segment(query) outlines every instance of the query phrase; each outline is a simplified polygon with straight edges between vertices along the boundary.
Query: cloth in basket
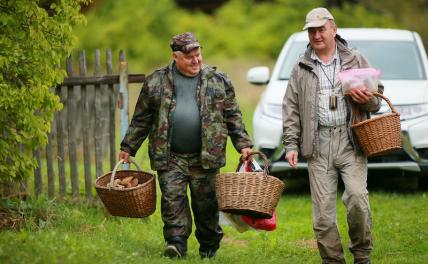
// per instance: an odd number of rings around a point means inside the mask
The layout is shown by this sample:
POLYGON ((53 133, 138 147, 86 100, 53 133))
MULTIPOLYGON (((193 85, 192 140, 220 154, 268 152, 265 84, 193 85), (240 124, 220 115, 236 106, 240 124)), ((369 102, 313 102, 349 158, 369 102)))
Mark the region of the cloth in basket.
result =
POLYGON ((123 160, 118 162, 112 172, 110 172, 96 179, 95 187, 99 197, 111 215, 116 216, 135 218, 142 218, 153 214, 156 208, 156 183, 154 174, 142 171, 141 167, 136 162, 131 159, 131 161, 138 169, 138 171, 132 170, 125 170, 117 171, 119 165, 123 163, 123 160), (138 185, 135 187, 120 189, 112 187, 115 179, 122 179, 131 176, 138 178, 138 185))

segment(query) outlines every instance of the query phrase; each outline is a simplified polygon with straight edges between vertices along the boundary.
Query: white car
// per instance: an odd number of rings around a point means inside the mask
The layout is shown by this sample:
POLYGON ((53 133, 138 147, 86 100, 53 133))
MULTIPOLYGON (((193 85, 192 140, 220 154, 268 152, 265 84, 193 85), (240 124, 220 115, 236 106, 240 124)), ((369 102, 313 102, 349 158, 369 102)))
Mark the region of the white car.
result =
MULTIPOLYGON (((428 174, 428 61, 425 49, 418 33, 405 30, 366 28, 351 28, 347 29, 338 29, 338 33, 347 41, 350 47, 358 50, 367 57, 373 68, 381 69, 381 80, 385 88, 384 94, 397 109, 401 116, 402 142, 402 149, 390 154, 369 159, 369 170, 383 169, 415 172, 427 179, 428 174)), ((258 85, 268 84, 255 110, 253 121, 253 131, 255 148, 266 154, 271 162, 271 174, 279 175, 290 172, 291 168, 284 159, 284 149, 281 142, 282 130, 282 102, 290 75, 291 71, 299 56, 302 56, 309 42, 307 31, 292 34, 284 45, 270 77, 268 67, 262 66, 253 68, 248 71, 247 78, 250 83, 258 85)), ((306 170, 307 166, 304 160, 300 160, 297 167, 298 170, 306 170)), ((384 100, 378 115, 390 110, 384 100)))

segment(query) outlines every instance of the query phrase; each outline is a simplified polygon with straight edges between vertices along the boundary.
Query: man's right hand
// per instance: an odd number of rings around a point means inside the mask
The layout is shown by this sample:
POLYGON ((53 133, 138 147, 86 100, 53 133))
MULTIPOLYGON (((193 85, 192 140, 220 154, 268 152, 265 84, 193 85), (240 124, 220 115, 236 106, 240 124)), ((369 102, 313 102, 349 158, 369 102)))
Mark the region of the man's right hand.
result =
POLYGON ((124 163, 130 163, 129 157, 130 159, 130 154, 122 150, 121 150, 119 154, 119 160, 124 160, 124 163))
POLYGON ((287 151, 285 158, 289 163, 291 167, 296 168, 298 160, 298 152, 296 150, 292 150, 288 152, 287 151))

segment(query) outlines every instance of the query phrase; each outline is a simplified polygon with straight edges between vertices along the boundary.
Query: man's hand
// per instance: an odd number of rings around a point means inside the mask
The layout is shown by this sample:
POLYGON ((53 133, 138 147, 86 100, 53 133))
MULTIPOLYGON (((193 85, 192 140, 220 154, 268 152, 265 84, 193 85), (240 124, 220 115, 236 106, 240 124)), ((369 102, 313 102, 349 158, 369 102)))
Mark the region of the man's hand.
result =
POLYGON ((125 163, 130 163, 129 157, 130 159, 130 154, 126 152, 121 150, 119 154, 119 160, 122 160, 123 158, 124 162, 125 163))
POLYGON ((285 158, 289 163, 291 167, 296 168, 298 160, 298 152, 294 150, 290 150, 292 151, 287 152, 285 158))
POLYGON ((248 160, 251 161, 252 159, 252 155, 250 155, 252 152, 251 148, 248 147, 246 148, 241 149, 241 153, 242 157, 244 160, 248 160))
POLYGON ((355 87, 357 88, 353 88, 347 93, 350 95, 354 102, 358 103, 359 104, 365 104, 369 102, 373 95, 372 93, 368 91, 366 87, 355 87))

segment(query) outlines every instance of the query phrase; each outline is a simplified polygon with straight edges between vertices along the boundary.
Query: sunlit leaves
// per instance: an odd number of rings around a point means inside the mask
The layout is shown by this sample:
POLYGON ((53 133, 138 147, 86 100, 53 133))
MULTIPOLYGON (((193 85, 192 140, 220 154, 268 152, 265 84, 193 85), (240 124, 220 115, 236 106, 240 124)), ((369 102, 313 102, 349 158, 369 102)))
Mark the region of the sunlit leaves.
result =
POLYGON ((0 148, 0 180, 19 180, 29 175, 34 167, 35 163, 31 156, 31 151, 46 144, 51 121, 55 111, 60 109, 61 105, 57 96, 50 89, 63 81, 65 74, 59 67, 70 52, 75 40, 72 30, 73 26, 84 21, 84 17, 79 12, 81 2, 86 4, 88 0, 58 0, 49 7, 39 6, 41 1, 33 0, 0 0, 1 15, 0 20, 0 148))

